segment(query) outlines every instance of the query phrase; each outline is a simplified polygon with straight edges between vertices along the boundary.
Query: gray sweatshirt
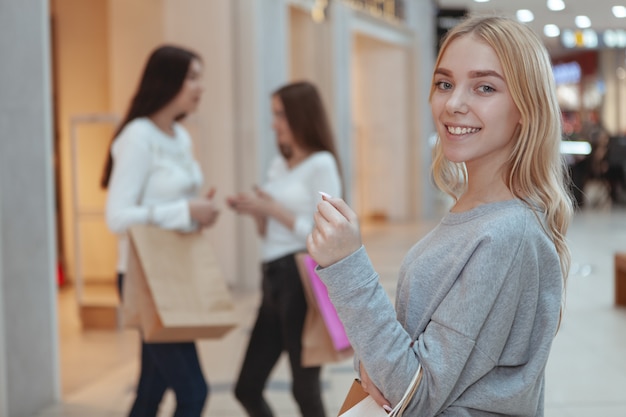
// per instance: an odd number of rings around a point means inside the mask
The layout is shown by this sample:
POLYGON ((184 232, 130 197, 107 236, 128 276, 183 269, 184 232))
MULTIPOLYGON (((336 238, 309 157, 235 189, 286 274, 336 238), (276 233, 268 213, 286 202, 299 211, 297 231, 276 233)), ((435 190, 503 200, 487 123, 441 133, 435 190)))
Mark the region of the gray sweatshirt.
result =
POLYGON ((446 214, 440 224, 410 250, 401 265, 395 309, 382 287, 363 246, 349 257, 317 272, 325 283, 357 356, 373 381, 393 406, 399 401, 420 363, 423 374, 419 387, 404 416, 490 416, 494 415, 543 416, 544 380, 545 368, 552 342, 558 327, 562 295, 562 276, 556 248, 544 231, 535 213, 518 199, 479 206, 467 212, 446 214))

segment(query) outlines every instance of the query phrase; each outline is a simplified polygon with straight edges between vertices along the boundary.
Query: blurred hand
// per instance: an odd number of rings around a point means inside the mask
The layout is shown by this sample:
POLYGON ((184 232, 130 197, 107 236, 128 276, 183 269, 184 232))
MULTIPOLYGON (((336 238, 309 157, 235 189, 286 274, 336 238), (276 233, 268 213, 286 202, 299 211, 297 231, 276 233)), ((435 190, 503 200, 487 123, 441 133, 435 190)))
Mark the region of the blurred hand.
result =
POLYGON ((228 206, 239 214, 245 214, 260 218, 266 217, 270 212, 273 201, 271 196, 255 186, 252 193, 241 193, 227 198, 227 202, 228 206))
POLYGON ((219 214, 219 210, 214 202, 214 198, 216 191, 214 187, 209 190, 209 192, 203 197, 193 198, 188 201, 189 209, 191 218, 198 223, 201 228, 212 226, 216 221, 219 214))
POLYGON ((348 256, 360 248, 362 243, 358 221, 357 217, 353 210, 340 198, 331 198, 324 196, 322 201, 317 206, 318 211, 314 214, 315 225, 312 232, 307 238, 307 248, 310 255, 320 266, 325 267, 333 264, 348 256))
POLYGON ((390 412, 391 406, 390 402, 386 399, 378 388, 374 384, 371 380, 361 362, 360 367, 361 385, 364 391, 368 393, 377 404, 384 408, 390 412))

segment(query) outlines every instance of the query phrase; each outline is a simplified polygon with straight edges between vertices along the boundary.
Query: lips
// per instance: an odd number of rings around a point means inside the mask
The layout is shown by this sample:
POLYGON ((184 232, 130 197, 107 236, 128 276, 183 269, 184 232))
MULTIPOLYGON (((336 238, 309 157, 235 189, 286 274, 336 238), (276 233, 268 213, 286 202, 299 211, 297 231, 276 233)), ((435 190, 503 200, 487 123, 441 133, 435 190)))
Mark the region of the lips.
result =
POLYGON ((468 134, 475 133, 481 130, 480 128, 469 127, 453 126, 446 126, 447 130, 450 134, 457 135, 463 135, 468 134))

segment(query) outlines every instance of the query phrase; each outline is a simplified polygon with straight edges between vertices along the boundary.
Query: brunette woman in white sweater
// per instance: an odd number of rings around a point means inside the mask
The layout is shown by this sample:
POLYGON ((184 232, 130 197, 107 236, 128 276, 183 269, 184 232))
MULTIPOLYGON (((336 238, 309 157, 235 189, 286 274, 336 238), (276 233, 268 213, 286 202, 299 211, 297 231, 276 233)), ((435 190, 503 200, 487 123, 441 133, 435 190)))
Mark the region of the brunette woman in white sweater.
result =
POLYGON ((321 99, 315 86, 307 82, 296 82, 279 88, 272 96, 273 127, 279 152, 270 167, 265 184, 252 192, 239 194, 228 199, 229 206, 238 213, 251 216, 255 219, 262 242, 262 285, 263 295, 244 361, 235 389, 235 395, 250 417, 270 417, 274 415, 263 395, 264 387, 283 350, 288 353, 293 379, 292 392, 303 417, 325 417, 325 412, 321 396, 320 367, 303 367, 301 363, 301 338, 307 306, 294 255, 306 250, 306 237, 313 227, 313 214, 320 197, 318 190, 325 189, 341 195, 341 182, 333 137, 321 99))
MULTIPOLYGON (((149 58, 139 86, 127 114, 114 137, 101 184, 108 189, 106 216, 108 227, 119 236, 118 255, 118 281, 120 296, 128 257, 128 227, 139 224, 151 224, 166 229, 189 231, 211 226, 217 220, 218 210, 213 200, 214 188, 206 196, 198 196, 204 178, 193 156, 191 139, 187 131, 179 122, 188 114, 196 110, 203 91, 202 76, 202 61, 198 55, 188 50, 173 46, 163 46, 156 49, 149 58)), ((176 396, 176 417, 200 417, 208 394, 208 386, 204 378, 194 342, 174 343, 147 343, 142 340, 141 359, 141 370, 136 397, 128 417, 155 417, 166 389, 172 389, 176 396)))

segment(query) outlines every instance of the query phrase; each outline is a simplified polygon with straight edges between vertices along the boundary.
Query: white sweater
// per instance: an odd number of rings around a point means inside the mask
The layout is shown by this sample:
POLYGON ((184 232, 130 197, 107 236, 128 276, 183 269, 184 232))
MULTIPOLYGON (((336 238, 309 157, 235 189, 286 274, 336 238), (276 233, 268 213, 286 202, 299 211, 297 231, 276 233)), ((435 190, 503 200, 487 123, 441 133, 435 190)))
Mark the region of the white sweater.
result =
POLYGON ((203 180, 201 171, 192 154, 192 144, 188 133, 180 123, 174 126, 175 135, 171 137, 156 127, 149 118, 137 118, 126 125, 115 140, 112 147, 113 169, 109 185, 106 209, 106 221, 110 230, 119 235, 118 246, 118 272, 125 273, 129 247, 126 231, 130 226, 138 224, 153 224, 163 228, 184 231, 194 230, 196 226, 190 217, 187 200, 197 195, 203 180))
POLYGON ((321 198, 319 191, 325 192, 333 196, 341 196, 341 183, 336 162, 332 154, 326 151, 320 151, 313 154, 293 168, 289 168, 284 158, 277 156, 272 163, 268 172, 268 181, 262 188, 278 202, 295 215, 295 223, 292 231, 274 218, 268 218, 266 233, 263 242, 263 261, 268 262, 294 252, 306 250, 306 238, 313 228, 313 216, 317 208, 317 204, 321 198))

